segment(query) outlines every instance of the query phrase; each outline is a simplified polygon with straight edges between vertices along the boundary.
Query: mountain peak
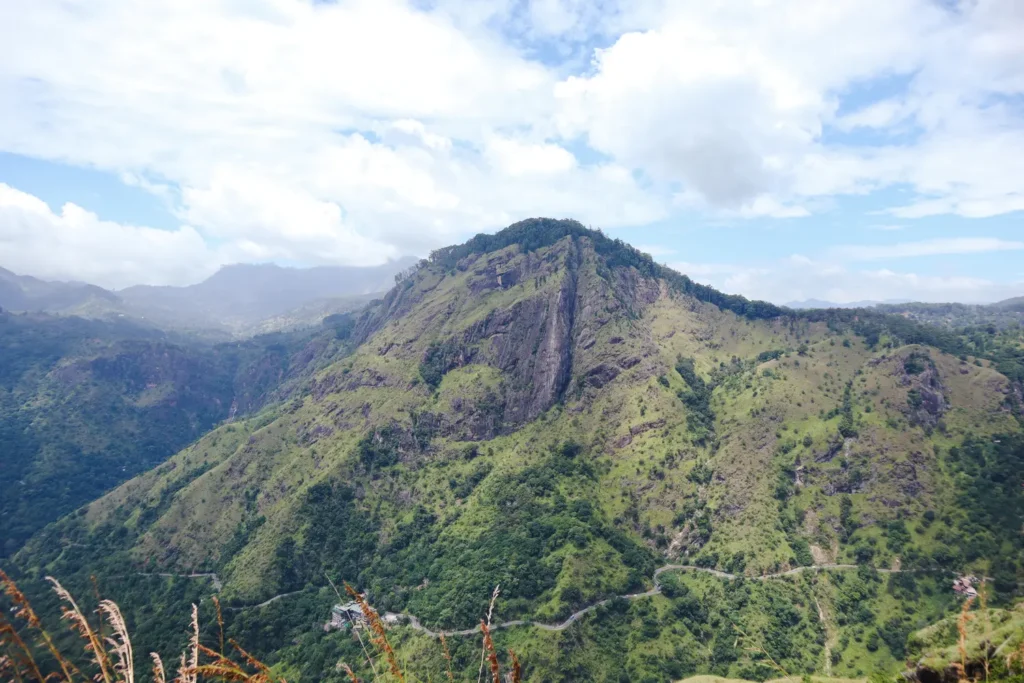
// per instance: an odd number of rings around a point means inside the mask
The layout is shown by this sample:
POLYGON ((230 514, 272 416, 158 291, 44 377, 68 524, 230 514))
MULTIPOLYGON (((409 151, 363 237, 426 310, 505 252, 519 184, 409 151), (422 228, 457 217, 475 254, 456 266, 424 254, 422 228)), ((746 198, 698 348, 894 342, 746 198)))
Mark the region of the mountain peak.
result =
POLYGON ((460 260, 471 254, 494 252, 517 243, 525 251, 532 251, 552 244, 567 236, 584 236, 594 238, 605 237, 600 231, 586 228, 582 223, 573 219, 560 219, 537 217, 522 220, 492 234, 480 233, 461 245, 454 245, 434 250, 429 257, 432 262, 451 267, 460 260))
POLYGON ((751 301, 742 296, 725 294, 709 286, 697 283, 687 276, 655 262, 650 256, 619 239, 610 238, 600 230, 587 228, 577 220, 538 217, 523 220, 493 234, 479 234, 462 244, 436 250, 430 254, 430 263, 452 270, 467 256, 497 251, 516 244, 525 252, 531 252, 553 244, 566 237, 589 239, 598 255, 609 268, 634 267, 641 276, 663 280, 676 291, 751 319, 766 319, 787 314, 787 309, 764 301, 751 301))

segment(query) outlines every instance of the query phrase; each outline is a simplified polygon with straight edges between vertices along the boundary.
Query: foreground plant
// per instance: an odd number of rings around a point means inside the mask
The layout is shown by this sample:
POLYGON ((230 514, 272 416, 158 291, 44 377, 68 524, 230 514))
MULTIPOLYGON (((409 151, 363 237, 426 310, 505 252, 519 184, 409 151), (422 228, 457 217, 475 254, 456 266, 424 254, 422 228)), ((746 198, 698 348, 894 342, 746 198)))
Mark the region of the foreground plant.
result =
MULTIPOLYGON (((62 603, 62 618, 82 640, 84 656, 61 651, 45 628, 25 595, 5 572, 0 569, 0 588, 12 604, 12 618, 0 610, 0 680, 45 683, 71 683, 94 681, 98 683, 135 683, 135 660, 129 632, 119 607, 112 600, 100 600, 94 621, 90 619, 67 590, 54 578, 46 576, 62 603)), ((241 661, 236 661, 225 655, 223 629, 219 603, 215 601, 220 629, 220 651, 201 645, 199 637, 198 607, 193 604, 188 647, 181 653, 174 683, 197 683, 201 681, 239 681, 251 683, 270 683, 278 681, 267 666, 248 653, 232 640, 228 641, 241 661)), ((152 676, 155 683, 167 683, 166 668, 160 656, 151 651, 152 676)))
MULTIPOLYGON (((128 627, 116 602, 98 598, 98 608, 91 620, 72 596, 55 578, 45 577, 61 601, 61 618, 82 641, 82 651, 77 653, 62 651, 47 631, 25 595, 5 572, 0 569, 0 589, 10 602, 10 610, 0 609, 0 680, 21 683, 135 683, 136 677, 134 653, 128 627)), ((168 671, 159 653, 149 652, 153 683, 198 683, 202 681, 225 681, 249 683, 288 683, 274 675, 270 668, 231 639, 227 639, 234 656, 225 655, 224 624, 219 601, 214 597, 219 635, 216 650, 201 643, 198 607, 192 604, 188 644, 180 655, 174 679, 168 679, 168 671)), ((393 682, 403 683, 424 680, 404 670, 388 638, 386 626, 377 612, 362 595, 346 584, 345 589, 359 605, 366 620, 374 653, 362 647, 374 683, 393 682)), ((485 621, 481 622, 483 646, 493 683, 521 683, 521 665, 515 653, 509 650, 511 670, 503 676, 490 634, 489 624, 497 593, 496 589, 485 621)), ((451 666, 451 655, 442 635, 447 680, 455 681, 451 666)), ((347 664, 338 664, 353 683, 362 682, 347 664)))

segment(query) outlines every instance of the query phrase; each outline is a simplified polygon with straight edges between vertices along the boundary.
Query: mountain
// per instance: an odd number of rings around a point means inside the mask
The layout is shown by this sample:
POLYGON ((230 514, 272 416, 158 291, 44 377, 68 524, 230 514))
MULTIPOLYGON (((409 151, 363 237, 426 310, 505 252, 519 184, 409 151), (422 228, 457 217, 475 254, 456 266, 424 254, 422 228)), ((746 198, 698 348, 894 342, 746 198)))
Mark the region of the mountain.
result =
POLYGON ((211 346, 121 320, 109 322, 37 314, 16 315, 0 312, 0 474, 5 486, 0 487, 0 558, 16 550, 32 533, 128 479, 155 466, 221 422, 247 414, 284 395, 306 369, 337 352, 336 334, 330 326, 302 334, 266 336, 240 343, 211 346))
POLYGON ((46 281, 0 269, 0 309, 18 312, 41 312, 107 320, 129 317, 140 323, 165 329, 198 333, 209 339, 223 340, 317 325, 328 315, 357 310, 392 286, 397 275, 415 265, 416 259, 406 257, 373 267, 326 266, 310 268, 290 268, 269 264, 241 264, 226 266, 201 283, 185 287, 140 285, 113 292, 89 284, 46 281))
POLYGON ((317 322, 315 311, 334 313, 357 309, 393 285, 395 275, 414 265, 416 260, 408 257, 373 267, 326 266, 310 268, 290 268, 269 264, 241 264, 224 267, 208 279, 195 285, 183 287, 134 286, 117 292, 127 311, 164 326, 198 330, 209 329, 226 330, 234 334, 245 334, 255 329, 266 331, 265 321, 276 319, 283 325, 317 322))
POLYGON ((109 310, 115 308, 119 302, 118 297, 112 293, 99 287, 82 283, 50 282, 27 276, 21 276, 0 267, 0 308, 17 311, 44 311, 58 313, 69 313, 88 310, 109 310))
POLYGON ((801 301, 793 301, 786 304, 786 307, 796 310, 803 309, 853 308, 869 308, 881 304, 898 304, 909 303, 909 300, 893 299, 882 301, 866 300, 844 303, 837 303, 813 298, 801 301))
POLYGON ((1024 296, 1004 300, 990 305, 990 308, 1007 311, 1014 311, 1020 313, 1024 313, 1024 296))
MULTIPOLYGON (((958 609, 949 571, 994 576, 994 602, 1017 595, 1024 548, 1024 440, 1021 433, 1024 344, 996 359, 958 332, 863 308, 798 312, 718 292, 655 263, 637 250, 572 221, 532 219, 433 253, 380 299, 333 327, 346 352, 324 360, 286 396, 250 416, 214 429, 163 463, 41 531, 14 558, 29 584, 46 572, 88 595, 91 574, 132 621, 152 628, 135 646, 169 652, 182 640, 188 602, 220 590, 227 630, 290 680, 346 680, 341 661, 359 668, 361 646, 347 635, 322 629, 337 596, 326 579, 365 590, 378 610, 414 615, 389 636, 404 662, 444 666, 440 646, 421 629, 474 629, 498 584, 496 650, 525 652, 524 681, 669 681, 697 672, 756 680, 777 676, 770 660, 790 672, 856 676, 901 669, 909 634, 958 609)), ((459 672, 476 672, 480 647, 454 632, 448 639, 459 672)), ((211 602, 200 602, 203 623, 215 621, 211 602)))

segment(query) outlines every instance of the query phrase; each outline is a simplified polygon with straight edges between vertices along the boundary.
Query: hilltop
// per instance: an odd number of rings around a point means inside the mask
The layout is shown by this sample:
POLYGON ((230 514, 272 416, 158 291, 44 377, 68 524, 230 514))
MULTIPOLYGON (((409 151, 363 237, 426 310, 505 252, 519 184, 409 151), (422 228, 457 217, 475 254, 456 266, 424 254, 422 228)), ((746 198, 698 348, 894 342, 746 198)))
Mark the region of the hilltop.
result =
MULTIPOLYGON (((17 558, 19 565, 85 581, 88 573, 118 578, 119 601, 137 619, 166 619, 173 592, 204 590, 195 579, 157 581, 135 574, 217 572, 234 632, 302 680, 329 680, 334 658, 352 644, 310 627, 332 604, 324 574, 367 590, 380 610, 414 613, 426 626, 459 629, 474 626, 496 583, 502 585, 501 618, 555 622, 591 603, 652 588, 659 564, 691 564, 749 578, 811 564, 852 564, 861 568, 752 582, 692 572, 662 576, 662 590, 644 600, 612 600, 555 636, 524 624, 499 636, 531 656, 528 680, 666 680, 694 672, 762 679, 775 676, 763 660, 736 646, 739 624, 791 671, 860 676, 877 668, 898 669, 909 632, 947 614, 955 603, 945 571, 971 570, 992 575, 1003 599, 1015 594, 1021 558, 1023 444, 1020 437, 1019 355, 990 360, 972 339, 882 313, 859 310, 801 312, 718 292, 657 264, 637 250, 572 221, 533 219, 437 252, 335 333, 352 353, 326 360, 286 397, 248 418, 216 428, 161 465, 133 479, 37 536, 17 558), (279 595, 289 596, 256 611, 243 608, 279 595)), ((427 657, 422 634, 404 630, 400 644, 407 657, 427 657)), ((469 669, 475 653, 456 648, 456 660, 469 669)))

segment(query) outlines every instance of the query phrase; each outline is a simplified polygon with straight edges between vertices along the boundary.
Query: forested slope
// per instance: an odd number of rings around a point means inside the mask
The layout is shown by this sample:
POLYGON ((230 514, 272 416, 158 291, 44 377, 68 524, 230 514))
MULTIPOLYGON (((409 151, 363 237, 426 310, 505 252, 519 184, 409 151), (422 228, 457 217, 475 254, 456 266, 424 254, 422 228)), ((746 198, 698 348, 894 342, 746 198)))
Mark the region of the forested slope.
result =
POLYGON ((251 412, 282 395, 280 391, 340 348, 333 329, 289 335, 268 336, 241 343, 210 346, 181 335, 172 335, 128 322, 102 322, 77 318, 0 312, 0 476, 6 484, 0 489, 0 557, 14 551, 36 530, 132 477, 155 466, 226 419, 251 412))

